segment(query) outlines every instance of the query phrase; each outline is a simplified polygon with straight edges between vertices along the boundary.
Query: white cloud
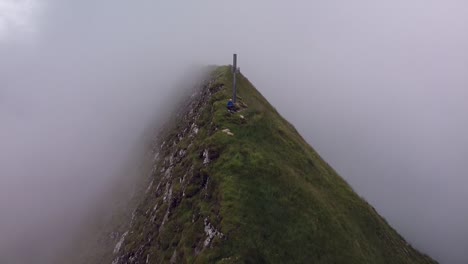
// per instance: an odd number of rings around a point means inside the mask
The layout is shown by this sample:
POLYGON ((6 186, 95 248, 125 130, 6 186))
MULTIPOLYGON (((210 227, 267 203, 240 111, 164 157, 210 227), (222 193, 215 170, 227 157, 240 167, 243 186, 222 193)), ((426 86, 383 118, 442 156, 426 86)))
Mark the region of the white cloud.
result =
POLYGON ((33 21, 36 13, 37 12, 38 2, 37 0, 0 0, 0 39, 6 37, 8 34, 18 32, 34 32, 34 25, 33 21))

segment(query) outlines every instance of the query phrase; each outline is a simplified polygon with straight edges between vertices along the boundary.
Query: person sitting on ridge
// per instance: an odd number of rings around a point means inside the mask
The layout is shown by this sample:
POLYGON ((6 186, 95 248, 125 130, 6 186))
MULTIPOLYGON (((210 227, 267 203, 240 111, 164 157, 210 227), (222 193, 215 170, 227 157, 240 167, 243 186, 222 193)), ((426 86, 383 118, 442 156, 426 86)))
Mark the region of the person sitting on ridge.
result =
POLYGON ((227 104, 227 108, 230 112, 234 112, 235 110, 235 106, 232 100, 233 99, 229 99, 228 103, 227 104))

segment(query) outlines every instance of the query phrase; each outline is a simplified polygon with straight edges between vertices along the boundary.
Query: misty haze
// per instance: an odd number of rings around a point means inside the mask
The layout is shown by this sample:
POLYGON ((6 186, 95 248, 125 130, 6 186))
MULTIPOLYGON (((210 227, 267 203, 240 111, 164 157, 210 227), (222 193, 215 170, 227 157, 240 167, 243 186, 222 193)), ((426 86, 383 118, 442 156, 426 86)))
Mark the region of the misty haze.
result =
MULTIPOLYGON (((113 214, 117 203, 124 203, 138 187, 137 177, 130 177, 143 166, 150 142, 156 138, 158 130, 172 118, 180 101, 189 96, 203 74, 206 65, 229 65, 233 53, 238 53, 240 70, 276 109, 326 161, 364 199, 413 247, 441 263, 457 264, 468 263, 468 168, 468 88, 468 3, 452 0, 445 1, 401 0, 379 2, 362 0, 352 1, 195 1, 191 2, 143 1, 0 0, 0 263, 58 263, 84 232, 93 233, 89 227, 113 214)), ((73 258, 70 263, 86 263, 73 258)))

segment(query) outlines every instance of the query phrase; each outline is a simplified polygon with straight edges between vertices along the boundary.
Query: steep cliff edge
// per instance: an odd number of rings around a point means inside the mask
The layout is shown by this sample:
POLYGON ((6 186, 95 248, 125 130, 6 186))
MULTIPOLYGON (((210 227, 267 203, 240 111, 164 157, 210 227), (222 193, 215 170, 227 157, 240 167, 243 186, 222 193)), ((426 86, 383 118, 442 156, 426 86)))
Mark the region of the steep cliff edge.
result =
POLYGON ((229 66, 216 68, 208 79, 179 109, 175 123, 162 132, 154 149, 154 163, 149 184, 138 207, 133 213, 129 229, 121 233, 114 249, 113 264, 134 263, 436 263, 414 249, 399 236, 374 209, 354 192, 349 186, 302 138, 297 132, 265 99, 243 75, 238 76, 239 112, 233 114, 226 111, 226 102, 230 98, 232 78, 229 66))

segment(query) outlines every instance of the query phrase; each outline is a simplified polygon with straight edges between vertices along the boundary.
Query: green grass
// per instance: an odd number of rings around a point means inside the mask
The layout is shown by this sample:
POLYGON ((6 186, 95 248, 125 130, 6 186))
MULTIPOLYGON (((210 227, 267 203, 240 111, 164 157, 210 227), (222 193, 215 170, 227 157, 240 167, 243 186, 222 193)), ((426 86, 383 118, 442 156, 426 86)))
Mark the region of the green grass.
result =
MULTIPOLYGON (((151 191, 137 210, 135 224, 125 244, 125 253, 145 256, 149 255, 150 263, 167 263, 173 254, 177 256, 177 263, 436 263, 428 257, 418 252, 405 242, 368 203, 358 196, 342 178, 308 145, 291 124, 281 117, 278 113, 244 76, 239 75, 238 86, 239 101, 249 106, 236 114, 227 113, 226 104, 231 95, 232 75, 228 66, 216 68, 212 75, 212 87, 223 85, 223 89, 213 95, 201 111, 197 121, 200 131, 195 138, 185 138, 172 147, 165 148, 164 157, 176 149, 187 149, 187 157, 174 167, 171 179, 166 181, 173 186, 173 199, 171 203, 162 203, 162 192, 151 191), (215 237, 210 248, 203 248, 204 232, 204 218, 208 218, 211 224, 224 234, 223 238, 215 237), (208 166, 203 166, 200 154, 205 149, 217 154, 208 166), (148 220, 152 217, 146 213, 156 204, 160 205, 154 223, 148 220), (168 206, 172 208, 163 230, 159 228, 168 206), (185 174, 189 175, 186 183, 178 183, 185 174), (228 127, 234 136, 221 132, 228 127)), ((173 141, 184 126, 182 121, 164 137, 167 142, 173 141)), ((163 167, 163 159, 158 166, 163 167)), ((158 173, 157 179, 163 177, 158 173)))
POLYGON ((218 81, 225 84, 225 89, 212 98, 210 115, 206 115, 218 130, 206 140, 221 150, 221 154, 209 171, 219 185, 220 213, 222 217, 221 228, 228 238, 223 246, 222 255, 218 258, 236 256, 239 262, 262 263, 431 263, 429 259, 407 246, 403 239, 364 201, 347 184, 304 140, 290 124, 281 117, 278 113, 244 76, 240 75, 238 82, 238 94, 249 107, 236 114, 229 114, 225 108, 227 100, 231 95, 232 76, 227 66, 217 70, 222 73, 218 81), (229 128, 235 134, 231 138, 219 130, 229 128), (240 114, 245 117, 246 122, 241 122, 240 114), (409 253, 404 252, 405 247, 409 253))

